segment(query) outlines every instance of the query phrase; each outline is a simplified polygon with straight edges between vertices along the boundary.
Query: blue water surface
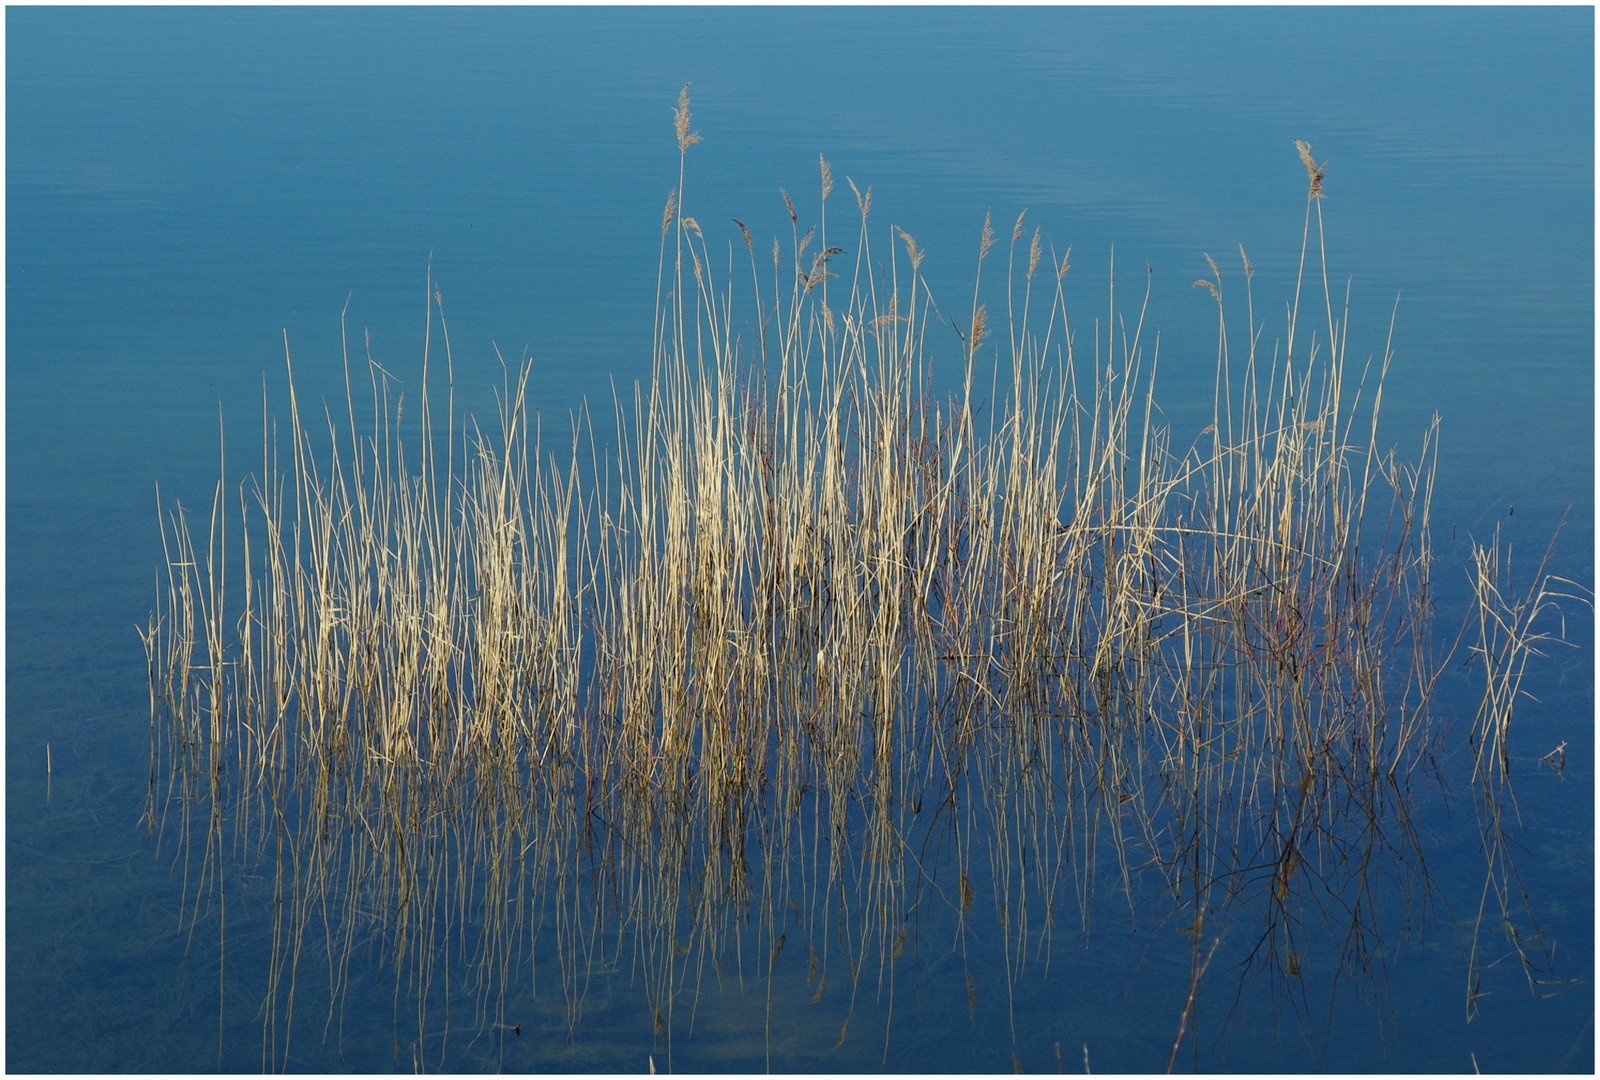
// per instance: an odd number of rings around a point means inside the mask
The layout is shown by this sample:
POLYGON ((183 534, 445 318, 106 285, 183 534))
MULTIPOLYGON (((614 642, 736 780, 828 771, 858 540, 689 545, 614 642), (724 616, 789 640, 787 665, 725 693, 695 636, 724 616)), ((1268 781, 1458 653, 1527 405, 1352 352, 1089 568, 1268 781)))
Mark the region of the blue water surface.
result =
MULTIPOLYGON (((232 915, 219 979, 217 911, 189 920, 184 866, 142 817, 151 781, 147 682, 139 639, 163 564, 156 496, 208 509, 217 475, 259 468, 262 393, 281 403, 287 342, 303 401, 342 402, 341 311, 352 343, 404 378, 419 365, 430 281, 444 298, 459 409, 492 417, 501 361, 532 355, 534 404, 557 435, 574 410, 648 375, 661 208, 679 178, 671 109, 686 82, 702 143, 689 150, 683 199, 716 251, 748 223, 761 248, 790 229, 780 187, 814 216, 820 155, 873 196, 883 251, 890 222, 917 237, 934 297, 968 302, 985 212, 1003 235, 1022 209, 1058 253, 1073 248, 1067 298, 1091 337, 1115 259, 1119 306, 1135 310, 1149 281, 1148 325, 1161 336, 1160 401, 1181 445, 1210 419, 1216 320, 1205 253, 1237 284, 1244 247, 1266 342, 1280 336, 1306 217, 1306 180, 1293 139, 1327 160, 1327 254, 1334 292, 1350 291, 1350 355, 1382 357, 1393 317, 1394 360, 1384 398, 1384 438, 1412 456, 1432 415, 1442 417, 1433 524, 1442 636, 1465 614, 1469 543, 1496 530, 1529 572, 1565 514, 1551 569, 1590 589, 1594 578, 1594 14, 1592 9, 492 9, 8 9, 6 13, 6 1067, 13 1072, 261 1068, 260 987, 271 927, 232 915)), ((1470 1023, 1460 927, 1476 906, 1484 874, 1467 793, 1430 794, 1418 808, 1441 901, 1385 958, 1384 995, 1309 981, 1299 1004, 1237 994, 1227 970, 1208 975, 1177 1067, 1191 1070, 1594 1071, 1594 684, 1592 611, 1569 604, 1566 647, 1534 662, 1514 734, 1522 880, 1570 989, 1538 997, 1512 960, 1490 970, 1470 1023), (1564 741, 1563 772, 1537 762, 1564 741)), ((675 1037, 675 1068, 822 1070, 1051 1070, 1152 1071, 1165 1067, 1189 984, 1189 954, 1171 930, 1067 936, 1008 993, 994 957, 970 956, 976 999, 941 947, 930 946, 892 1007, 834 995, 813 1005, 800 967, 767 998, 733 980, 707 982, 692 1033, 675 1037)), ((462 1039, 429 1049, 450 1068, 643 1070, 658 1044, 627 964, 595 981, 572 1028, 553 977, 519 1001, 519 1033, 462 1039)), ((348 990, 343 1029, 325 1031, 312 988, 291 1069, 409 1070, 391 978, 375 953, 348 990)), ((1444 697, 1458 756, 1475 707, 1464 675, 1444 697)), ((849 221, 844 184, 827 209, 849 221)))

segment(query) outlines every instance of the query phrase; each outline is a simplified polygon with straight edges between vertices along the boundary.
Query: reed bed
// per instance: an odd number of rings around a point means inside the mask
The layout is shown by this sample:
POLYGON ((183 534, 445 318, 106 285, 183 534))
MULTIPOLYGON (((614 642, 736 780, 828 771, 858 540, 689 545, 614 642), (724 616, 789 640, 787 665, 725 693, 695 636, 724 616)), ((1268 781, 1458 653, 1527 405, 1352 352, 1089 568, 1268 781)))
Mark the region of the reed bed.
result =
MULTIPOLYGON (((793 232, 764 256, 743 224, 727 259, 684 208, 684 164, 695 141, 685 95, 676 114, 681 174, 663 214, 651 380, 615 400, 617 443, 599 448, 583 416, 572 444, 547 449, 527 402, 529 365, 508 377, 495 430, 435 415, 427 388, 454 373, 436 293, 417 402, 404 407, 386 370, 346 360, 346 415, 303 416, 290 379, 287 431, 264 428, 262 469, 235 490, 219 479, 204 538, 181 505, 164 520, 168 577, 144 635, 152 680, 151 822, 175 830, 195 901, 227 895, 227 875, 264 874, 274 883, 272 968, 262 1016, 263 1068, 289 1063, 297 984, 325 979, 335 1021, 358 945, 381 939, 419 1065, 451 965, 471 972, 475 1031, 504 1024, 508 998, 529 988, 535 942, 552 945, 573 1026, 592 971, 632 967, 667 1055, 708 972, 770 983, 784 950, 803 950, 815 989, 891 995, 931 925, 1003 945, 1009 984, 1040 959, 1065 920, 1085 929, 1107 880, 1132 913, 1187 925, 1198 976, 1225 925, 1250 925, 1242 964, 1291 989, 1305 967, 1370 978, 1387 934, 1371 894, 1375 865, 1416 896, 1428 893, 1406 794, 1439 737, 1428 708, 1440 667, 1430 616, 1429 510, 1438 421, 1409 460, 1379 443, 1378 418, 1389 354, 1352 366, 1321 243, 1322 172, 1301 145, 1310 181, 1300 270, 1320 304, 1295 298, 1269 354, 1251 293, 1252 266, 1202 279, 1218 310, 1214 417, 1190 446, 1176 445, 1154 406, 1158 352, 1111 300, 1088 348, 1066 305, 1067 260, 1019 215, 1005 242, 984 222, 970 311, 953 334, 938 316, 912 236, 871 219, 871 191, 856 188, 848 251, 827 230, 833 174, 822 159, 815 228, 785 192, 793 232), (979 300, 998 274, 1004 280, 1005 321, 979 300), (1245 334, 1229 329, 1241 288, 1245 334)), ((1501 747, 1540 593, 1512 612, 1522 652, 1485 623, 1483 649, 1502 681, 1479 725, 1484 746, 1501 747)))

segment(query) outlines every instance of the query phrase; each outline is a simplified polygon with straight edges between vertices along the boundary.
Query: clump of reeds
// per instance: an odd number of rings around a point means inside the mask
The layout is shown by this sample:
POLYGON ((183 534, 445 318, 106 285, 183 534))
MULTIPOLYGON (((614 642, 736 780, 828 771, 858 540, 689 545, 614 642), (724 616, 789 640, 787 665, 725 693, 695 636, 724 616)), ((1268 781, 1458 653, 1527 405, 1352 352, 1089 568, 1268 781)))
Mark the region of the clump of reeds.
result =
MULTIPOLYGON (((1574 986, 1576 981, 1556 974, 1553 943, 1540 925, 1516 863, 1513 826, 1520 824, 1520 813, 1511 781, 1510 727, 1516 699, 1527 694, 1522 686, 1529 662, 1553 644, 1566 644, 1564 601, 1592 607, 1592 601, 1581 585, 1548 572, 1554 552, 1554 536, 1521 596, 1511 592, 1511 547, 1502 548, 1498 526, 1487 545, 1472 543, 1473 564, 1470 574, 1475 602, 1467 629, 1470 659, 1483 676, 1484 691, 1469 736, 1473 751, 1473 794, 1485 859, 1485 879, 1470 933, 1466 1007, 1469 1020, 1477 1014, 1482 971, 1498 962, 1480 959, 1486 925, 1498 924, 1532 989, 1537 996, 1552 996, 1574 986)), ((1564 513, 1556 534, 1565 523, 1564 513)))
MULTIPOLYGON (((401 412, 387 371, 367 359, 370 409, 359 423, 348 357, 346 427, 303 424, 291 378, 286 443, 268 439, 260 473, 242 485, 229 547, 230 490, 219 480, 202 550, 181 507, 167 520, 168 583, 144 636, 152 673, 152 818, 162 778, 182 809, 206 807, 202 886, 222 893, 226 828, 275 881, 273 968, 263 1020, 263 1066, 287 1061, 296 983, 310 934, 338 1008, 355 944, 377 933, 423 1040, 445 941, 471 961, 481 1028, 497 1024, 540 930, 552 931, 573 1024, 593 965, 632 956, 668 1051, 682 994, 730 961, 770 978, 784 950, 810 949, 808 980, 889 992, 932 898, 948 897, 959 944, 995 926, 1013 979, 1048 942, 1065 899, 1086 925, 1107 842, 1129 905, 1184 913, 1194 940, 1243 911, 1264 921, 1253 962, 1287 981, 1308 964, 1309 920, 1339 927, 1325 967, 1363 972, 1381 931, 1360 901, 1375 859, 1346 859, 1343 839, 1361 833, 1394 865, 1415 865, 1402 787, 1430 741, 1429 503, 1437 443, 1431 427, 1410 464, 1376 441, 1382 381, 1391 357, 1355 378, 1323 271, 1326 324, 1300 326, 1299 283, 1282 340, 1264 357, 1242 250, 1246 345, 1236 352, 1221 269, 1202 281, 1219 305, 1213 422, 1186 448, 1155 420, 1155 352, 1115 310, 1086 356, 1068 318, 1067 260, 1016 219, 1004 273, 1007 326, 995 331, 980 285, 996 234, 985 220, 970 317, 949 354, 913 237, 892 225, 875 251, 870 196, 850 181, 859 220, 845 249, 826 230, 832 171, 822 159, 818 224, 802 233, 793 199, 787 259, 775 240, 769 277, 741 223, 749 270, 719 275, 712 242, 683 208, 684 158, 694 142, 686 93, 674 113, 681 172, 663 214, 651 380, 616 401, 618 442, 601 457, 583 427, 562 458, 545 451, 527 407, 528 365, 505 385, 497 432, 447 419, 442 446, 430 399, 437 295, 415 411, 401 412)), ((1300 144, 1311 178, 1307 223, 1323 177, 1300 144)))

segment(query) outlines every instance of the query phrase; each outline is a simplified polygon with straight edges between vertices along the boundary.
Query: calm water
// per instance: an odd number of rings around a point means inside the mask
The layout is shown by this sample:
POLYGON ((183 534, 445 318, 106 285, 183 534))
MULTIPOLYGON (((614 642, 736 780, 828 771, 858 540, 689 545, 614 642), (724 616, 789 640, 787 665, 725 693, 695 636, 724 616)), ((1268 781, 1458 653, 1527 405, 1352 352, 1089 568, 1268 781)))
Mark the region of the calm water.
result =
MULTIPOLYGON (((1386 434, 1410 456, 1430 415, 1444 420, 1434 512, 1441 635, 1465 612, 1468 541, 1500 528, 1528 570, 1569 505, 1553 568, 1593 587, 1594 455, 1593 11, 1589 10, 1347 11, 156 11, 7 10, 7 1069, 12 1071, 207 1070, 220 1066, 215 921, 185 936, 181 866, 139 823, 149 782, 146 677, 138 639, 161 563, 155 492, 202 506, 216 481, 218 404, 230 429, 230 477, 247 470, 264 380, 278 393, 286 332, 304 400, 338 399, 339 313, 401 377, 419 361, 428 273, 443 291, 463 407, 487 415, 501 373, 492 346, 536 360, 535 401, 555 430, 574 406, 647 373, 660 206, 678 178, 669 107, 687 81, 704 144, 690 150, 685 202, 717 246, 734 238, 733 216, 764 238, 789 228, 779 188, 813 202, 818 155, 874 193, 874 218, 916 235, 935 296, 963 303, 986 209, 1006 224, 1023 208, 1059 251, 1073 245, 1068 304, 1100 313, 1112 248, 1127 304, 1147 263, 1166 415, 1183 443, 1206 422, 1214 357, 1214 305, 1193 283, 1211 252, 1235 280, 1239 244, 1250 254, 1266 341, 1280 333, 1306 203, 1295 137, 1327 159, 1329 259, 1337 290, 1350 278, 1353 355, 1381 354, 1396 296, 1395 361, 1384 403, 1386 434)), ((1522 881, 1571 990, 1538 999, 1513 959, 1485 972, 1477 1018, 1466 1022, 1467 966, 1459 936, 1483 888, 1482 859, 1467 791, 1423 797, 1418 820, 1440 895, 1419 937, 1390 943, 1381 993, 1309 979, 1293 1001, 1211 971, 1180 1068, 1592 1072, 1594 954, 1593 617, 1571 606, 1567 648, 1535 662, 1514 732, 1522 881), (1568 764, 1559 776, 1536 761, 1564 740, 1568 764)), ((834 1046, 851 1002, 836 995, 813 1006, 801 972, 773 989, 774 1068, 990 1071, 1066 1067, 1147 1072, 1164 1067, 1188 985, 1188 953, 1176 931, 1122 926, 1065 941, 1016 983, 1010 1023, 997 958, 972 952, 977 1002, 937 947, 898 996, 885 1051, 886 1004, 857 1000, 849 1038, 834 1046)), ((517 1006, 521 1035, 460 1044, 447 1066, 641 1070, 653 1046, 643 996, 623 969, 594 979, 572 1039, 553 976, 517 1006)), ((378 962, 357 969, 340 1035, 308 1004, 292 1068, 410 1069, 396 1048, 393 979, 378 962)), ((679 1069, 761 1069, 765 997, 733 979, 703 991, 694 1032, 675 1043, 679 1069)), ((220 1067, 260 1067, 259 970, 270 928, 230 914, 220 1067)), ((1472 684, 1463 672, 1446 680, 1439 708, 1457 716, 1443 769, 1460 765, 1472 684)))

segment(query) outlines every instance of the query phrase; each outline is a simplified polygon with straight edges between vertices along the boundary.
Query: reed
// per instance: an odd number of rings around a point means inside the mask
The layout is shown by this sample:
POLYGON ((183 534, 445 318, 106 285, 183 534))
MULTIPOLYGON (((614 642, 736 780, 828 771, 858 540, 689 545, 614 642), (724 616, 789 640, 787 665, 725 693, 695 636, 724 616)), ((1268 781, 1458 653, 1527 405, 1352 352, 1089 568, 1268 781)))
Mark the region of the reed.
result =
MULTIPOLYGON (((1069 263, 1016 220, 1006 258, 1003 332, 980 292, 995 233, 985 220, 969 320, 952 357, 911 235, 878 227, 856 182, 854 252, 829 244, 826 209, 834 178, 824 158, 814 229, 785 191, 793 233, 766 271, 740 223, 749 279, 684 212, 691 115, 686 90, 675 109, 680 175, 663 213, 651 379, 615 399, 617 443, 599 449, 584 415, 560 455, 546 448, 527 404, 529 365, 506 377, 496 430, 456 421, 444 307, 433 287, 420 391, 411 407, 370 354, 361 385, 346 352, 346 416, 304 419, 290 381, 286 431, 264 420, 262 469, 234 491, 219 479, 202 548, 181 505, 164 520, 167 579, 143 636, 151 670, 153 823, 176 811, 181 859, 199 858, 195 895, 225 894, 225 866, 274 882, 272 967, 262 1016, 263 1068, 289 1063, 296 988, 313 953, 336 1019, 359 944, 382 941, 419 1055, 446 1051, 431 1011, 456 962, 470 969, 477 1031, 504 1030, 508 995, 532 976, 533 941, 552 940, 573 1028, 591 972, 627 962, 639 972, 667 1063, 708 967, 773 980, 784 951, 809 950, 808 982, 891 996, 933 907, 949 913, 957 949, 998 931, 1013 986, 1072 906, 1085 929, 1108 872, 1131 911, 1187 921, 1198 984, 1208 929, 1246 915, 1261 927, 1243 964, 1291 987, 1307 964, 1368 978, 1385 933, 1364 898, 1374 866, 1421 867, 1404 791, 1437 735, 1428 708, 1438 671, 1430 619, 1429 509, 1438 421, 1409 463, 1377 440, 1386 354, 1355 375, 1320 242, 1323 173, 1300 146, 1311 178, 1302 258, 1321 258, 1326 325, 1299 325, 1300 282, 1279 344, 1265 355, 1242 249, 1243 344, 1218 266, 1201 282, 1218 304, 1213 422, 1187 447, 1156 419, 1157 352, 1113 301, 1087 352, 1066 304, 1069 263), (442 438, 429 396, 442 346, 451 396, 442 438), (995 393, 981 423, 984 364, 995 393), (1337 931, 1313 961, 1317 927, 1337 931)), ((1516 674, 1480 721, 1481 738, 1502 746, 1516 674)), ((1526 656, 1528 634, 1483 649, 1526 656)))
MULTIPOLYGON (((1483 675, 1483 694, 1469 737, 1473 752, 1472 793, 1485 860, 1484 883, 1469 930, 1466 1007, 1469 1020, 1477 1015, 1482 972, 1499 961, 1483 959, 1487 927, 1497 925, 1536 997, 1553 996, 1577 985, 1575 979, 1558 974, 1554 944, 1540 924, 1516 861, 1516 832, 1522 823, 1511 778, 1510 727, 1516 699, 1529 694, 1522 686, 1529 661, 1554 645, 1566 645, 1565 607, 1592 607, 1592 596, 1582 585, 1549 572, 1557 537, 1552 538, 1522 595, 1512 593, 1511 546, 1502 547, 1498 525, 1487 545, 1472 542, 1473 565, 1469 573, 1475 602, 1465 634, 1470 638, 1469 660, 1483 675)), ((1555 531, 1558 537, 1567 517, 1564 513, 1555 531)))

